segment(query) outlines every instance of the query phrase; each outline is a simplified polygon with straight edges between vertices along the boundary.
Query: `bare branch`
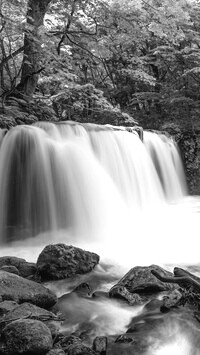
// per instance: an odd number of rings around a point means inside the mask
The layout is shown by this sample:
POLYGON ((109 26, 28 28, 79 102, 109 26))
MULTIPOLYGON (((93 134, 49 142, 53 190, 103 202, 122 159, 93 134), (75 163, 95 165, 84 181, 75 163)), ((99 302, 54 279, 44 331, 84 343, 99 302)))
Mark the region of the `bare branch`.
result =
POLYGON ((6 63, 10 60, 14 58, 16 56, 22 52, 23 52, 24 48, 24 46, 21 47, 17 49, 17 50, 6 57, 4 58, 3 59, 0 64, 0 71, 6 63))

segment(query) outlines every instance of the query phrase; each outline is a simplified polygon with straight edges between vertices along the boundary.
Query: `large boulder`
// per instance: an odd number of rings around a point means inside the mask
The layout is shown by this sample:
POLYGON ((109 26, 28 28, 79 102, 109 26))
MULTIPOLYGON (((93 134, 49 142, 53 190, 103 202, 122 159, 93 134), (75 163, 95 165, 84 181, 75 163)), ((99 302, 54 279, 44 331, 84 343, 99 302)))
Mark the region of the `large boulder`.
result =
POLYGON ((14 308, 18 306, 18 304, 14 301, 2 301, 4 302, 0 302, 0 317, 1 317, 13 310, 14 308))
POLYGON ((37 273, 41 276, 42 280, 57 280, 67 278, 73 275, 78 274, 83 274, 88 272, 92 270, 96 265, 99 261, 99 257, 97 254, 77 248, 73 246, 69 246, 64 244, 47 245, 39 256, 37 262, 37 273))
MULTIPOLYGON (((5 271, 9 271, 7 270, 5 270, 5 265, 6 267, 10 266, 14 267, 18 270, 19 274, 19 276, 25 277, 25 278, 30 276, 36 273, 36 265, 33 263, 28 262, 24 259, 12 256, 3 256, 5 257, 0 257, 0 269, 2 269, 2 267, 5 271)), ((9 272, 11 272, 10 270, 9 272)))
POLYGON ((5 265, 1 267, 0 270, 8 272, 14 274, 19 275, 19 271, 18 270, 15 266, 9 265, 5 265))
POLYGON ((0 297, 1 301, 9 300, 14 301, 18 303, 29 302, 43 308, 48 308, 52 307, 56 303, 57 299, 56 295, 51 291, 42 285, 35 282, 7 272, 0 270, 0 297))
POLYGON ((7 355, 22 355, 33 354, 44 355, 51 349, 53 345, 51 333, 47 326, 40 321, 36 320, 24 319, 20 319, 12 322, 5 326, 2 332, 2 342, 0 345, 0 353, 7 355))
MULTIPOLYGON (((2 323, 6 323, 7 324, 17 319, 28 319, 28 318, 42 321, 50 330, 52 334, 52 336, 56 336, 59 330, 59 328, 62 322, 61 323, 61 318, 57 316, 53 313, 30 303, 25 303, 18 305, 17 303, 7 314, 6 313, 2 319, 2 323)), ((1 308, 1 304, 0 302, 0 306, 1 308)))
POLYGON ((156 265, 152 265, 148 267, 142 267, 138 266, 133 268, 119 281, 117 285, 116 285, 110 290, 110 294, 112 294, 112 289, 117 287, 124 286, 130 293, 147 294, 151 294, 164 291, 173 290, 178 287, 178 285, 169 283, 166 283, 162 282, 155 277, 150 271, 154 270, 158 272, 164 276, 168 276, 172 277, 174 275, 173 274, 156 265))

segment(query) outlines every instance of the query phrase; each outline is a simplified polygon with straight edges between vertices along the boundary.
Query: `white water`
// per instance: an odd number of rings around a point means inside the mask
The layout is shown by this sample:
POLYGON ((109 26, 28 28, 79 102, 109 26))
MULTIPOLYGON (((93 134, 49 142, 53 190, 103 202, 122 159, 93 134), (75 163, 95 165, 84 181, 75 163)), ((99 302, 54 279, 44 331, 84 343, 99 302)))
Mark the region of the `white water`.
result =
MULTIPOLYGON (((119 277, 129 268, 137 265, 181 263, 185 264, 199 262, 198 215, 200 205, 199 198, 188 198, 182 164, 176 145, 170 138, 150 132, 144 132, 144 144, 136 134, 121 130, 92 125, 62 124, 41 123, 35 126, 21 126, 13 129, 5 135, 0 134, 0 217, 1 255, 12 255, 24 257, 28 260, 35 260, 45 244, 62 241, 67 244, 72 244, 99 253, 103 260, 111 262, 116 267, 115 274, 119 277), (13 241, 9 245, 5 243, 13 241)), ((98 332, 110 334, 124 331, 134 313, 115 304, 109 305, 105 302, 100 302, 96 316, 99 324, 98 332), (115 312, 119 312, 122 322, 118 329, 116 322, 115 312), (100 314, 110 310, 106 318, 100 321, 100 314)), ((190 354, 190 345, 187 339, 181 340, 181 335, 179 331, 173 342, 151 350, 151 354, 162 355, 175 352, 180 355, 190 354)), ((85 308, 91 314, 92 304, 85 308)))
POLYGON ((100 253, 103 258, 116 260, 126 268, 138 264, 181 262, 197 261, 199 256, 189 252, 188 247, 180 249, 179 245, 183 238, 192 233, 196 243, 196 235, 192 230, 196 217, 187 202, 186 196, 187 192, 182 164, 176 145, 170 138, 150 132, 144 133, 144 143, 142 143, 137 134, 127 132, 123 129, 116 129, 95 125, 65 124, 40 123, 35 126, 19 126, 8 132, 2 140, 0 151, 0 230, 1 242, 23 240, 15 245, 15 253, 18 244, 18 253, 26 255, 25 244, 34 246, 31 252, 31 259, 34 259, 44 244, 61 241, 81 246, 100 253), (35 238, 29 242, 27 238, 35 238))

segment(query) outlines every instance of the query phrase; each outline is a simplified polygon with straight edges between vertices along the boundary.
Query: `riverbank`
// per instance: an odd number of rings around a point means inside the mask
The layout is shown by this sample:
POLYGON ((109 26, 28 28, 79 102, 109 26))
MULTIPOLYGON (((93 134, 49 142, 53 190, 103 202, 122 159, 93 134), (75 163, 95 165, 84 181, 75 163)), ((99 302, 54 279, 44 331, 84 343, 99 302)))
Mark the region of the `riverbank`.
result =
POLYGON ((47 246, 40 254, 36 263, 31 263, 16 257, 0 257, 0 325, 1 329, 0 348, 0 353, 9 355, 16 354, 46 354, 50 355, 73 354, 137 354, 157 354, 163 347, 177 345, 181 338, 184 347, 198 351, 200 340, 200 279, 189 273, 189 282, 195 279, 194 283, 183 282, 183 277, 188 276, 188 271, 175 267, 174 274, 155 265, 147 267, 134 267, 119 280, 113 273, 111 265, 99 264, 99 255, 78 248, 61 244, 47 246), (161 282, 157 277, 164 277, 168 282, 161 282))

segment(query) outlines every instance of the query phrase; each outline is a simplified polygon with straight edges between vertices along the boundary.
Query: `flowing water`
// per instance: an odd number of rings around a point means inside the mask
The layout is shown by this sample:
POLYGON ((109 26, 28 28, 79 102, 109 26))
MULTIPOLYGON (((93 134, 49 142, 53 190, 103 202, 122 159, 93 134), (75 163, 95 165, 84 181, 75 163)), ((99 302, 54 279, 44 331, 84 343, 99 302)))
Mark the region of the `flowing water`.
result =
MULTIPOLYGON (((131 267, 138 265, 161 264, 194 264, 199 262, 198 219, 200 208, 200 201, 198 197, 192 198, 188 196, 182 164, 177 146, 172 139, 164 135, 151 132, 144 132, 144 142, 141 141, 137 133, 127 131, 123 128, 118 128, 95 125, 85 125, 70 122, 57 124, 49 123, 39 123, 33 126, 19 126, 12 129, 5 135, 0 131, 0 234, 1 254, 20 256, 35 261, 38 254, 44 245, 61 241, 67 244, 72 244, 100 254, 102 261, 113 265, 112 271, 118 278, 131 267)), ((173 343, 167 344, 161 349, 155 349, 151 351, 157 355, 173 352, 170 347, 181 346, 182 352, 175 351, 183 355, 190 354, 188 340, 181 341, 180 331, 173 343)), ((122 328, 133 317, 132 311, 117 306, 124 322, 122 328)), ((117 305, 99 304, 100 313, 109 308, 113 326, 117 305)), ((107 320, 99 324, 109 324, 109 329, 113 328, 107 320)))

